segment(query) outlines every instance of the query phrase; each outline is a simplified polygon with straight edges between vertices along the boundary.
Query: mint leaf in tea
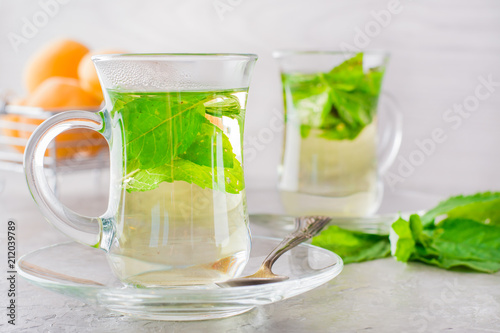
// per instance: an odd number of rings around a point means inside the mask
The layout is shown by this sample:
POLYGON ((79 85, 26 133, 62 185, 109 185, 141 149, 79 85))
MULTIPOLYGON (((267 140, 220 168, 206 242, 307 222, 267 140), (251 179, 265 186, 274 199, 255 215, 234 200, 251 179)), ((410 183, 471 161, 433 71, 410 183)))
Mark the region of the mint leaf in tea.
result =
MULTIPOLYGON (((163 182, 183 181, 205 188, 236 194, 244 188, 243 169, 236 155, 223 123, 223 117, 238 123, 240 129, 245 110, 237 97, 238 91, 193 92, 131 92, 109 91, 113 106, 112 116, 121 118, 126 151, 125 183, 127 192, 140 191, 148 191, 156 188, 163 182)), ((241 133, 233 141, 239 141, 241 133)))
POLYGON ((319 136, 331 140, 354 140, 364 128, 372 122, 375 114, 383 76, 383 69, 377 68, 370 69, 365 72, 363 68, 363 53, 359 53, 352 58, 347 60, 334 68, 330 72, 309 74, 299 73, 286 73, 282 75, 283 87, 290 90, 291 100, 284 99, 288 110, 293 106, 297 113, 301 127, 301 134, 303 138, 307 137, 312 129, 320 129, 319 136))

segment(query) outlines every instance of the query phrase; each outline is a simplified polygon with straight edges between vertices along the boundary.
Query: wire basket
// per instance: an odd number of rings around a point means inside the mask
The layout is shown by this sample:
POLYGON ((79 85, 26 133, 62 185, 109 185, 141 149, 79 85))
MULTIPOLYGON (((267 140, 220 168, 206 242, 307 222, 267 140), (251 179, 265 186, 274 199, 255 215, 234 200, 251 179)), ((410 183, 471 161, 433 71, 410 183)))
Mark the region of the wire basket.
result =
MULTIPOLYGON (((104 138, 96 132, 77 129, 63 133, 50 143, 44 158, 44 166, 50 184, 55 191, 57 184, 57 175, 68 172, 72 172, 80 170, 93 170, 107 168, 109 164, 108 146, 104 138)), ((64 110, 47 110, 42 108, 11 105, 0 102, 0 170, 19 172, 23 172, 23 156, 26 145, 30 136, 40 123, 46 119, 64 110)))

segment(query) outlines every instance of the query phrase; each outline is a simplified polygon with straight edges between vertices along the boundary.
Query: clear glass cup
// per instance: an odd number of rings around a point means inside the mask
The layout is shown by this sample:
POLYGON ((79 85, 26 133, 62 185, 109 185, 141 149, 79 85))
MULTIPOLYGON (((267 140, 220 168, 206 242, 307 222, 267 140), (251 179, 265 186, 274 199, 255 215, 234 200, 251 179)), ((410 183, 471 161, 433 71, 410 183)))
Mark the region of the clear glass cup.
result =
POLYGON ((47 220, 68 236, 84 244, 103 249, 115 274, 126 284, 145 287, 207 284, 225 280, 239 274, 248 260, 251 242, 248 225, 242 155, 242 140, 248 88, 251 74, 257 57, 251 54, 122 54, 118 55, 99 55, 92 58, 97 69, 106 102, 103 110, 97 113, 82 111, 67 111, 52 117, 39 126, 30 139, 25 154, 25 172, 32 195, 47 220), (108 210, 100 217, 81 216, 61 204, 50 189, 43 172, 44 153, 50 141, 63 131, 84 127, 100 132, 106 139, 110 147, 111 180, 108 210))
POLYGON ((383 189, 380 175, 385 172, 395 159, 401 140, 401 116, 396 107, 389 107, 377 112, 377 106, 388 56, 382 52, 349 53, 320 51, 280 51, 273 54, 279 64, 283 87, 285 110, 285 135, 282 162, 279 168, 279 189, 286 213, 293 215, 320 214, 334 216, 365 216, 374 213, 380 205, 383 189))

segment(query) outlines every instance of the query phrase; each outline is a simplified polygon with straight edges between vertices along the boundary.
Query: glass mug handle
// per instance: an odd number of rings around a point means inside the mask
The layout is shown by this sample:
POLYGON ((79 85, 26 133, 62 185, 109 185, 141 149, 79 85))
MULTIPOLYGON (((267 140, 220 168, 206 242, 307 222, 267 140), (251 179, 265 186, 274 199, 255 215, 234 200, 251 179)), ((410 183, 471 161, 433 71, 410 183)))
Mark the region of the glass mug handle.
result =
POLYGON ((401 145, 402 137, 402 114, 399 105, 391 94, 384 92, 380 95, 387 102, 387 106, 384 107, 384 103, 379 103, 379 114, 382 113, 383 122, 379 117, 378 121, 382 123, 383 127, 379 126, 381 133, 379 137, 378 153, 379 167, 379 173, 382 174, 386 173, 395 160, 401 145))
POLYGON ((105 129, 105 118, 106 112, 95 113, 87 111, 66 111, 53 116, 38 126, 31 136, 27 144, 24 156, 24 168, 28 186, 33 198, 38 205, 45 218, 58 229, 71 238, 86 245, 107 250, 107 242, 102 242, 109 233, 104 232, 110 227, 109 220, 102 217, 87 217, 74 212, 59 201, 51 189, 44 173, 44 156, 49 143, 58 135, 65 131, 73 129, 88 129, 100 132, 106 139, 109 145, 110 136, 105 129))

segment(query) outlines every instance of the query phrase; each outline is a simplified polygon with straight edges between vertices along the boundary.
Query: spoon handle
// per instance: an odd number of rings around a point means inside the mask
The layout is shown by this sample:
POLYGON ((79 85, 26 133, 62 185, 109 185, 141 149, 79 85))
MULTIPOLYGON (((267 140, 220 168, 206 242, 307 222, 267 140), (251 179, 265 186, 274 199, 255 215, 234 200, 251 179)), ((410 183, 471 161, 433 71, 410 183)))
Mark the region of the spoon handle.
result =
POLYGON ((295 220, 295 224, 296 228, 294 232, 285 237, 271 253, 266 258, 262 265, 266 267, 270 270, 275 261, 284 253, 317 234, 331 219, 330 217, 320 216, 307 216, 305 217, 297 217, 295 220))

